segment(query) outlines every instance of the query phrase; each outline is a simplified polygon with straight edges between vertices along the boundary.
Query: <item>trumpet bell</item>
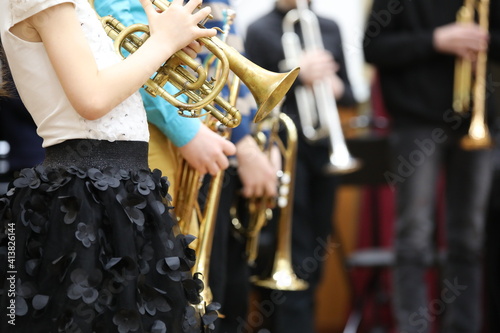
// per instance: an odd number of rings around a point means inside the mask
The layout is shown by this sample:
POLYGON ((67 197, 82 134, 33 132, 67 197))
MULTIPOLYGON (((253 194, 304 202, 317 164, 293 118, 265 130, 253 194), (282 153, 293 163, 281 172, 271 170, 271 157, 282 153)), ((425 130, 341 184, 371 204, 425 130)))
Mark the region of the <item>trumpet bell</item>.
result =
POLYGON ((266 82, 263 82, 262 78, 257 81, 261 87, 268 87, 266 93, 262 92, 252 93, 256 101, 258 108, 258 110, 254 118, 254 122, 259 122, 266 118, 273 109, 284 97, 298 76, 300 69, 297 67, 286 73, 277 73, 269 72, 266 76, 266 82))
POLYGON ((299 291, 308 289, 309 285, 305 280, 298 278, 291 268, 291 266, 288 261, 283 260, 279 260, 275 263, 276 267, 271 276, 265 279, 260 279, 257 277, 252 277, 251 280, 252 283, 257 286, 269 289, 289 291, 299 291))
MULTIPOLYGON (((352 157, 348 150, 344 140, 343 136, 333 141, 338 143, 334 145, 332 144, 333 148, 329 157, 329 163, 323 167, 323 171, 328 175, 341 175, 350 173, 354 172, 361 168, 362 163, 359 159, 352 157)), ((337 135, 340 133, 332 133, 332 135, 337 135)))
POLYGON ((323 170, 326 174, 330 174, 339 175, 351 173, 356 171, 360 169, 362 165, 362 164, 359 159, 354 158, 350 156, 348 156, 346 160, 342 161, 334 162, 332 162, 326 165, 323 170))
POLYGON ((468 150, 472 150, 487 149, 492 147, 493 143, 490 135, 487 128, 485 124, 481 124, 477 126, 471 126, 468 135, 461 138, 460 144, 463 149, 468 150))
POLYGON ((252 62, 239 53, 236 49, 225 44, 216 37, 212 37, 212 42, 219 47, 228 59, 229 67, 234 74, 239 77, 251 92, 257 104, 258 109, 253 122, 259 122, 268 116, 271 112, 285 96, 293 84, 299 74, 300 68, 296 67, 285 73, 278 73, 267 70, 252 62))

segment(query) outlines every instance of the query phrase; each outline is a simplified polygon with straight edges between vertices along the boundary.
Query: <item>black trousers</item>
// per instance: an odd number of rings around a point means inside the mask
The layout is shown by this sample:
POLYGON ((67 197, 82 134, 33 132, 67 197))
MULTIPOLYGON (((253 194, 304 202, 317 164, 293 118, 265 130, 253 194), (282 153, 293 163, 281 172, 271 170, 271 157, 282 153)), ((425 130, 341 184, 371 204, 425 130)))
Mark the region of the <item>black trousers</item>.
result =
POLYGON ((500 225, 498 222, 500 219, 500 169, 497 169, 494 174, 486 225, 486 243, 485 241, 486 257, 485 272, 487 312, 486 314, 487 328, 486 332, 500 332, 500 287, 498 283, 500 276, 500 243, 498 239, 500 235, 500 225))

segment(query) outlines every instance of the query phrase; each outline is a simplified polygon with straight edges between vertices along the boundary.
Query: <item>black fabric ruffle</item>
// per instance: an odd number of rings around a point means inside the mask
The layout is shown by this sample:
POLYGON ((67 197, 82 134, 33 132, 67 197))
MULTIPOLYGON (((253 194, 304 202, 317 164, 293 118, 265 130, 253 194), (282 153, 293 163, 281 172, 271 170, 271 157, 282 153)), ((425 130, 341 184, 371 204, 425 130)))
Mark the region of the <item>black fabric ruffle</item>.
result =
POLYGON ((180 233, 170 210, 167 179, 157 170, 141 169, 130 171, 108 167, 102 169, 73 167, 53 168, 39 166, 35 168, 22 170, 5 196, 0 199, 0 279, 4 282, 0 306, 8 311, 1 319, 1 332, 83 332, 141 332, 162 333, 201 332, 213 326, 217 309, 209 306, 202 317, 195 305, 201 302, 199 294, 204 283, 190 272, 195 260, 195 252, 187 246, 194 238, 180 233), (15 317, 9 316, 9 305, 15 300, 15 317), (8 323, 15 318, 15 326, 8 323))

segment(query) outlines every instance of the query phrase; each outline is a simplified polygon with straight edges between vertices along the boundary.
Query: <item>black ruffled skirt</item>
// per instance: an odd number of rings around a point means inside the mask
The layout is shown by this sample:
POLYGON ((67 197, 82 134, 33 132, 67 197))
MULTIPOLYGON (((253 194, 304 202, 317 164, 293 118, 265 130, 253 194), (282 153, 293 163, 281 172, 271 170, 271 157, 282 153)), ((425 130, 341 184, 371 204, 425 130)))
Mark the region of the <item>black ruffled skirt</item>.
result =
POLYGON ((152 332, 157 333, 200 332, 206 329, 204 323, 211 326, 217 315, 215 311, 207 311, 202 320, 194 305, 199 303, 203 283, 189 272, 195 261, 194 251, 187 246, 194 238, 180 233, 168 203, 168 183, 158 170, 150 171, 147 164, 147 142, 112 142, 93 140, 71 140, 47 149, 47 157, 43 164, 32 169, 24 169, 11 185, 7 194, 0 199, 0 276, 3 286, 1 293, 1 332, 83 332, 152 332))

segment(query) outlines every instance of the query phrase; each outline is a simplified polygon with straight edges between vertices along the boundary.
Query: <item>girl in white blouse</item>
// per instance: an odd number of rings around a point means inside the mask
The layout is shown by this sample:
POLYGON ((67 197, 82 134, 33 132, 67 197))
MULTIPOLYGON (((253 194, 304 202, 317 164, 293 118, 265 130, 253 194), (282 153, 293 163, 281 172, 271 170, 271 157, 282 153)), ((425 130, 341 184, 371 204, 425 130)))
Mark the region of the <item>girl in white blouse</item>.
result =
MULTIPOLYGON (((199 293, 203 283, 189 272, 195 258, 188 245, 192 238, 181 234, 170 214, 167 197, 168 183, 158 170, 151 172, 147 164, 148 134, 146 116, 138 90, 163 62, 180 49, 193 56, 202 48, 196 39, 215 35, 215 30, 198 28, 197 23, 209 14, 209 8, 196 11, 202 0, 173 0, 168 10, 158 14, 149 0, 140 0, 148 15, 151 36, 138 51, 123 60, 114 53, 111 42, 86 0, 2 0, 0 4, 0 36, 16 88, 36 123, 46 151, 45 161, 35 168, 22 170, 5 197, 0 199, 0 281, 4 282, 0 301, 6 312, 0 319, 2 332, 200 332, 203 326, 193 304, 200 302, 199 293)), ((203 323, 210 325, 216 314, 208 307, 203 323)), ((228 143, 227 151, 235 148, 228 143)))

